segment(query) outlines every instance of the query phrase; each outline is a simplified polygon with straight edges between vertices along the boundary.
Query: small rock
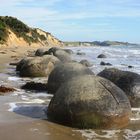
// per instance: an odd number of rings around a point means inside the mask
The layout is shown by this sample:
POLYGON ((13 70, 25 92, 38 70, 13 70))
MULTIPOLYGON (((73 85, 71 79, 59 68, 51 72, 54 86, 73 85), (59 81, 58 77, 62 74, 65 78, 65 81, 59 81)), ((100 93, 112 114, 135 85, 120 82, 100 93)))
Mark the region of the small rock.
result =
POLYGON ((129 65, 128 68, 135 68, 133 66, 129 65))
POLYGON ((100 64, 101 65, 106 66, 104 65, 108 66, 112 66, 112 64, 108 63, 106 63, 102 61, 100 64))
POLYGON ((77 52, 77 55, 87 55, 83 52, 77 52))
POLYGON ((107 56, 103 54, 101 54, 96 57, 98 58, 107 58, 107 56))

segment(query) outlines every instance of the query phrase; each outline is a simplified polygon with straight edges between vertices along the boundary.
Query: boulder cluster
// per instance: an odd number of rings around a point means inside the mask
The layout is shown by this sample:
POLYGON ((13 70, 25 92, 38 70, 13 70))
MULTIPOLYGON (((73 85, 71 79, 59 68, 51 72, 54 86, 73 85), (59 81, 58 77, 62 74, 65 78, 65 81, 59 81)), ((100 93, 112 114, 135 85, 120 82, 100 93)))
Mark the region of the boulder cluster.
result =
MULTIPOLYGON (((53 95, 49 105, 45 111, 48 118, 48 120, 61 124, 82 129, 89 128, 98 128, 109 129, 120 128, 124 127, 128 125, 131 114, 131 106, 133 107, 140 106, 139 100, 140 98, 140 75, 132 72, 124 71, 119 70, 114 68, 104 69, 103 71, 96 75, 94 73, 90 68, 92 65, 87 60, 83 60, 79 62, 72 60, 73 51, 69 49, 62 49, 53 47, 48 50, 43 49, 39 49, 35 52, 35 56, 22 59, 17 65, 16 69, 21 77, 44 77, 48 78, 48 82, 45 84, 31 82, 33 83, 28 83, 24 88, 28 87, 30 89, 37 89, 41 90, 41 87, 49 93, 53 95)), ((100 58, 106 58, 106 56, 102 54, 97 57, 100 58)))

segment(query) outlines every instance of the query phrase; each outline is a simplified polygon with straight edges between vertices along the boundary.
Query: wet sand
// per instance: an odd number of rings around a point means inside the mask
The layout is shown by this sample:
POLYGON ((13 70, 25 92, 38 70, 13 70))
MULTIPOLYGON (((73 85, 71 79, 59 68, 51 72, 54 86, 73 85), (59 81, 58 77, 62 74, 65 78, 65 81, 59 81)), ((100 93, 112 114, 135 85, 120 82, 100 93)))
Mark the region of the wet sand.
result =
MULTIPOLYGON (((10 108, 9 104, 13 102, 18 102, 22 101, 20 96, 19 95, 15 96, 11 95, 14 93, 10 93, 3 96, 0 96, 0 139, 3 140, 53 140, 72 140, 83 139, 80 135, 73 132, 71 128, 66 127, 56 124, 41 119, 26 115, 23 115, 13 112, 7 110, 10 108)), ((25 57, 26 56, 31 52, 37 49, 38 48, 20 47, 21 48, 15 47, 5 48, 1 47, 0 50, 0 81, 2 85, 7 85, 12 86, 15 84, 15 88, 19 86, 14 83, 8 81, 8 75, 11 71, 12 66, 8 66, 10 62, 16 62, 21 58, 25 57)))

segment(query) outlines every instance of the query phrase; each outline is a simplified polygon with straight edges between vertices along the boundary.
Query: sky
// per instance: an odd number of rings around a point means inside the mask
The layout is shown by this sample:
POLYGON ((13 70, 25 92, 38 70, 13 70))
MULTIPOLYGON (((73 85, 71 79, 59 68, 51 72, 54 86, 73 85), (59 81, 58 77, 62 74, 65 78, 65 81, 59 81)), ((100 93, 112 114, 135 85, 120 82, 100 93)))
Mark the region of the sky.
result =
POLYGON ((101 41, 108 40, 121 41, 125 41, 135 43, 140 43, 140 0, 0 0, 0 16, 12 16, 16 17, 32 27, 37 27, 42 29, 51 33, 58 38, 63 41, 93 41, 97 40, 101 41))

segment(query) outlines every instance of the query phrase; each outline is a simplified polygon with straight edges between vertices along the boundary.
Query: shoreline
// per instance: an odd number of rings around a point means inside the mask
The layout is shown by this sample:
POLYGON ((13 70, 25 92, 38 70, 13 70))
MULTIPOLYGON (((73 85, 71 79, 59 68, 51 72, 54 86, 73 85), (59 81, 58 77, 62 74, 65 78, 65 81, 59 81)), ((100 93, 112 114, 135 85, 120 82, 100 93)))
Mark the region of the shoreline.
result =
MULTIPOLYGON (((26 140, 24 139, 31 140, 47 140, 45 139, 54 140, 58 139, 65 140, 75 140, 80 139, 78 140, 82 140, 84 139, 80 136, 81 135, 71 131, 74 129, 67 127, 57 124, 55 124, 46 120, 44 120, 40 118, 33 118, 29 116, 24 115, 9 111, 10 107, 10 103, 20 103, 24 105, 23 103, 27 101, 22 100, 22 95, 14 95, 14 93, 9 93, 2 96, 0 96, 0 107, 1 105, 0 112, 0 126, 1 132, 0 130, 1 139, 6 140, 26 140)), ((26 56, 27 56, 30 51, 34 51, 38 49, 38 47, 31 48, 27 47, 8 47, 6 48, 0 48, 0 52, 7 52, 5 53, 0 53, 0 72, 3 76, 4 77, 0 77, 0 81, 2 82, 2 86, 3 85, 7 84, 11 86, 15 84, 10 85, 11 80, 9 83, 7 73, 11 73, 11 66, 9 66, 9 62, 17 61, 26 56), (7 77, 4 76, 7 75, 7 77)))

